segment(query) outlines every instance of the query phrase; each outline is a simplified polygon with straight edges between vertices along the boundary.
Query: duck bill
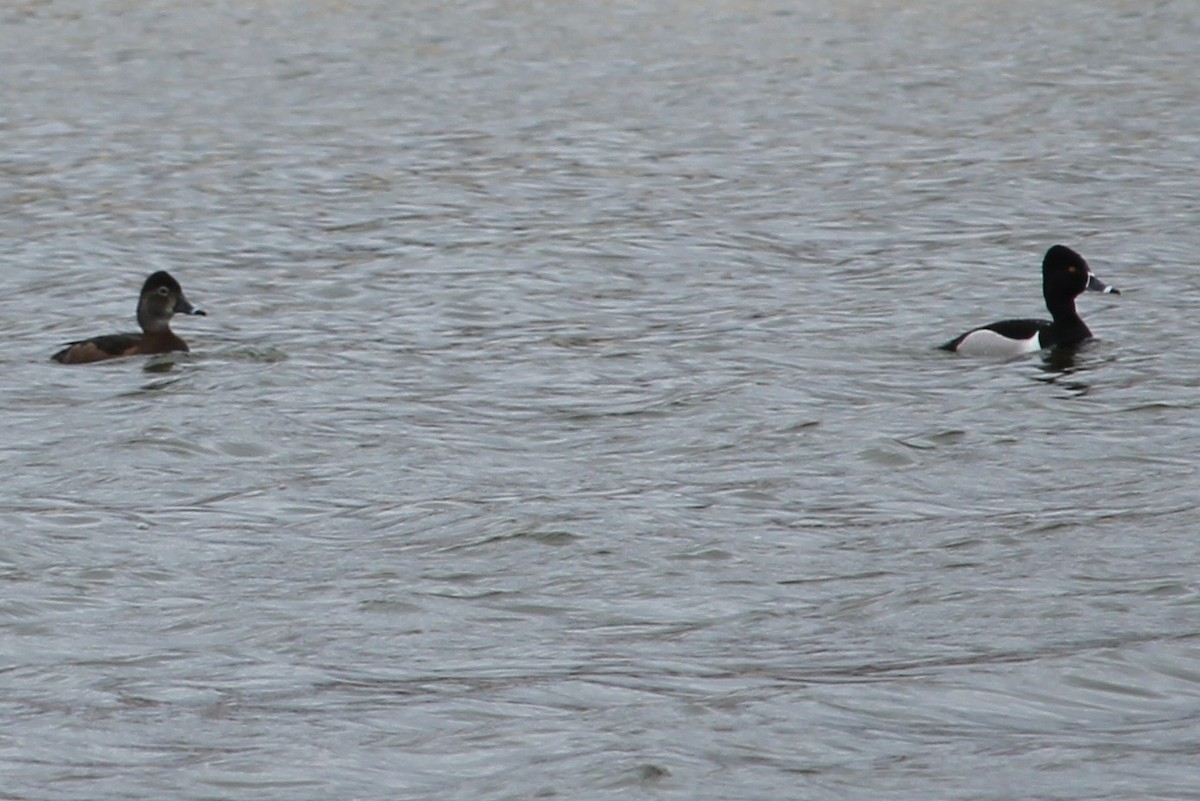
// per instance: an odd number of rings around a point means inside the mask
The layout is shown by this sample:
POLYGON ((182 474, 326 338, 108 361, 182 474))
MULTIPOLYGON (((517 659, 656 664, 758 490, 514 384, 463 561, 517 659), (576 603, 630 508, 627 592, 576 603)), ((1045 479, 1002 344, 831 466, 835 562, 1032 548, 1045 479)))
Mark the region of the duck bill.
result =
POLYGON ((184 296, 180 295, 173 309, 174 313, 182 314, 206 316, 206 312, 201 308, 193 306, 184 296))
POLYGON ((1103 282, 1094 275, 1089 275, 1089 279, 1086 288, 1089 291, 1114 294, 1120 294, 1120 292, 1116 287, 1108 285, 1103 282))

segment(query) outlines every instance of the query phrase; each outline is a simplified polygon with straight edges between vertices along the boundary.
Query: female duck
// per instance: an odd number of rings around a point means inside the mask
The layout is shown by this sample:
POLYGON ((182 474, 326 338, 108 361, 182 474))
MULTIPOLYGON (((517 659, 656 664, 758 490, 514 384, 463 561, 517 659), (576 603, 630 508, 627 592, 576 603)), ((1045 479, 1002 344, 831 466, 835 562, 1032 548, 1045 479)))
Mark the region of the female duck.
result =
POLYGON ((1092 337, 1091 332, 1077 313, 1074 299, 1085 290, 1116 294, 1120 294, 1116 288, 1106 285, 1092 274, 1087 263, 1080 254, 1065 246, 1055 245, 1048 250, 1043 261, 1043 295, 1052 320, 1023 319, 1005 320, 971 330, 942 345, 942 349, 966 355, 1008 357, 1049 348, 1074 346, 1092 337))
POLYGON ((51 357, 62 364, 80 364, 139 354, 155 354, 188 350, 187 344, 170 330, 169 321, 174 314, 206 315, 203 310, 192 305, 185 297, 179 283, 165 271, 159 271, 149 276, 142 287, 137 308, 137 319, 143 333, 125 333, 108 335, 72 342, 51 357))

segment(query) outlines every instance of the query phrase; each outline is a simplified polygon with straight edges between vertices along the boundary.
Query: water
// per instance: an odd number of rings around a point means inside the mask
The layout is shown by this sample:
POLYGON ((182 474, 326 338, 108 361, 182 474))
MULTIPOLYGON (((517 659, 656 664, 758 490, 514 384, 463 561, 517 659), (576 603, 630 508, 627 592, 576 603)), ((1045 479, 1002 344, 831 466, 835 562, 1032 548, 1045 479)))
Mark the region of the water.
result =
POLYGON ((77 3, 10 4, 0 15, 3 372, 0 501, 0 798, 252 798, 1111 799, 1193 798, 1200 737, 1196 356, 1193 310, 1200 17, 1190 3, 558 3, 77 3), (1038 260, 1055 241, 1076 247, 1122 294, 1080 300, 1097 340, 1072 358, 973 363, 932 349, 967 327, 1001 317, 1040 315, 1038 260), (210 316, 176 321, 193 353, 68 369, 47 361, 61 341, 130 327, 137 286, 154 269, 169 269, 210 316))

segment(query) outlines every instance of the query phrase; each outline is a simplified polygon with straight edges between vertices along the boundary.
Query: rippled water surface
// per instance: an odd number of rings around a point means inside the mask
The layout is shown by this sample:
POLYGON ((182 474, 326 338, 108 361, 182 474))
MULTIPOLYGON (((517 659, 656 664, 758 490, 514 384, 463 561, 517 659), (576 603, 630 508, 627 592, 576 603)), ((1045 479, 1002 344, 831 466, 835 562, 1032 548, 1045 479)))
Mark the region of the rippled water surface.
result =
POLYGON ((0 356, 0 797, 7 799, 627 799, 1195 799, 1200 735, 1200 594, 1196 316, 1200 10, 1191 2, 530 2, 229 2, 44 0, 0 9, 0 315, 7 345, 0 356), (1000 362, 960 360, 933 347, 975 323, 1042 314, 1038 261, 1055 241, 1076 247, 1122 295, 1080 299, 1097 339, 1075 354, 1000 362), (47 359, 63 341, 130 327, 140 281, 167 268, 210 316, 175 320, 192 353, 66 368, 47 359))

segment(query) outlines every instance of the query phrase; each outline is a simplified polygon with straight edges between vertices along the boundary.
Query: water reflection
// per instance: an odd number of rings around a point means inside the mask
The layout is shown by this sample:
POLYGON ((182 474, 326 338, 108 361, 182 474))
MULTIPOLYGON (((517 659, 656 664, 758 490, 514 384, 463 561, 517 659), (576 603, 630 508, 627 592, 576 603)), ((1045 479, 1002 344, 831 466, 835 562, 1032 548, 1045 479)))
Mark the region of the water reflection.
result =
POLYGON ((1076 347, 1056 347, 1043 352, 1040 368, 1048 373, 1063 374, 1071 374, 1077 369, 1078 358, 1080 349, 1076 347))
POLYGON ((168 373, 175 369, 177 362, 175 359, 149 359, 143 366, 143 371, 147 373, 168 373))
MULTIPOLYGON (((1091 387, 1090 383, 1080 380, 1080 374, 1094 370, 1097 363, 1085 361, 1080 357, 1087 350, 1088 342, 1081 346, 1053 348, 1043 353, 1038 368, 1045 374, 1034 377, 1037 381, 1062 387, 1075 396, 1087 395, 1091 387)), ((1108 362, 1113 360, 1102 360, 1108 362)))

